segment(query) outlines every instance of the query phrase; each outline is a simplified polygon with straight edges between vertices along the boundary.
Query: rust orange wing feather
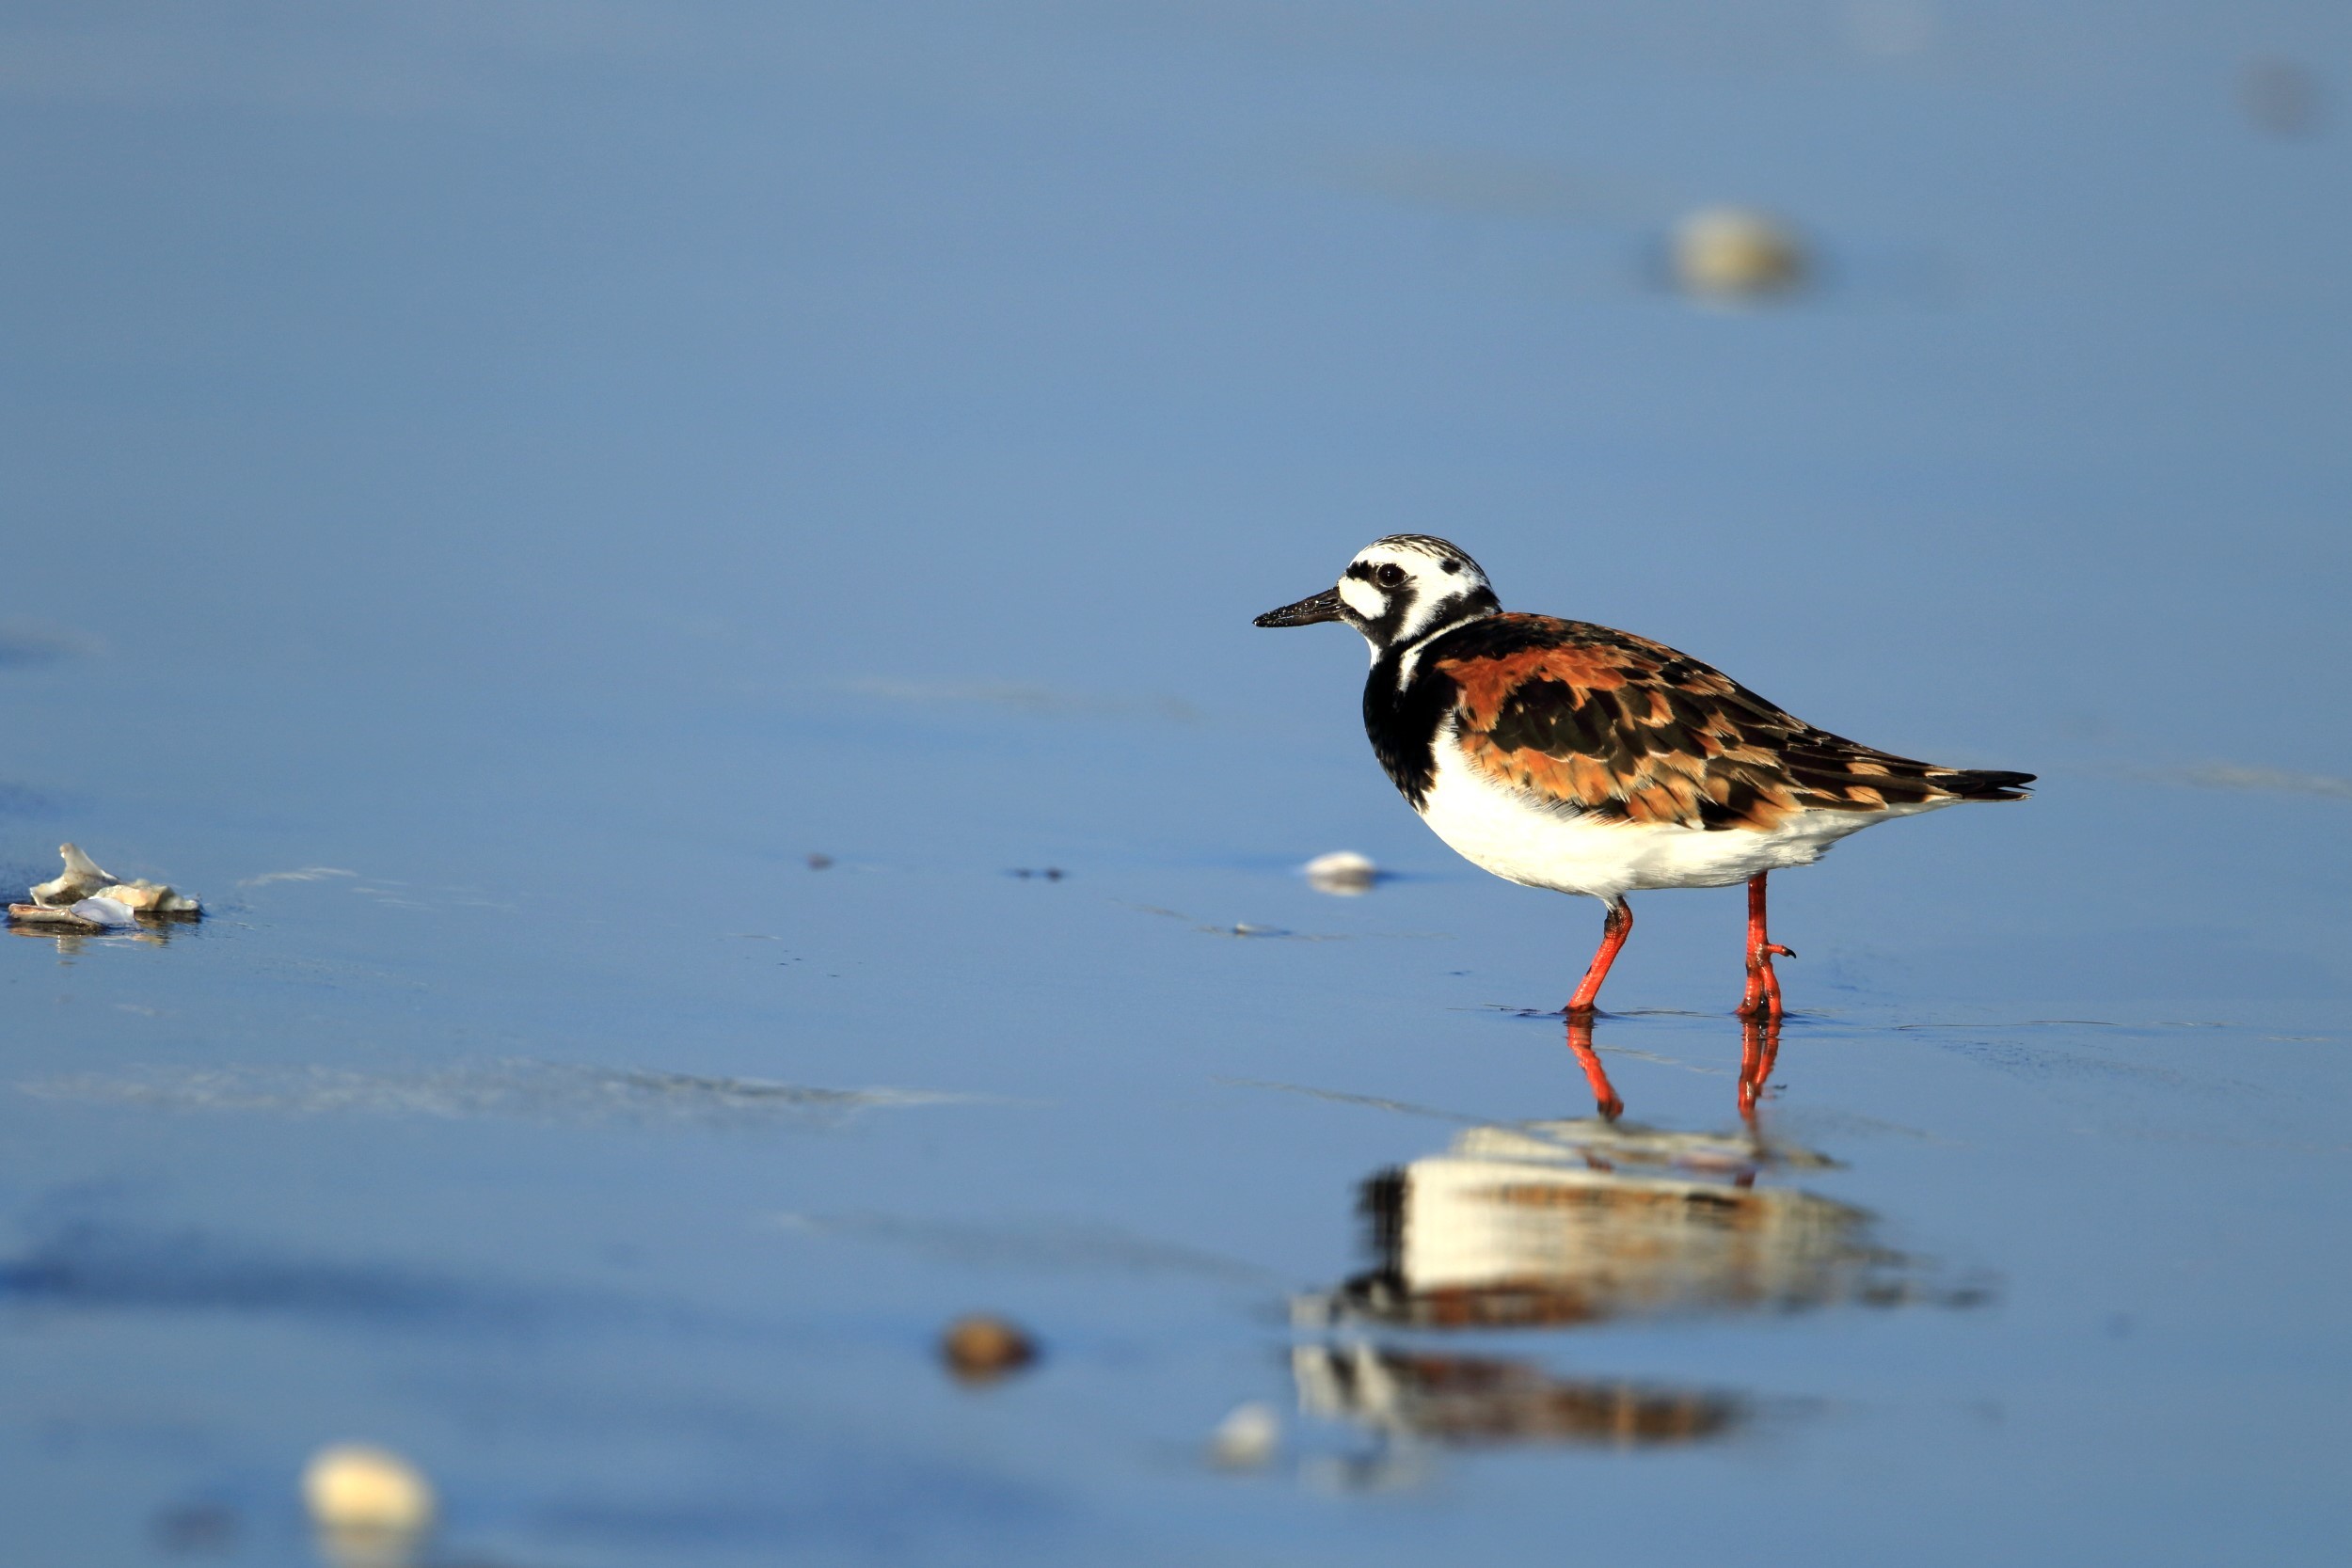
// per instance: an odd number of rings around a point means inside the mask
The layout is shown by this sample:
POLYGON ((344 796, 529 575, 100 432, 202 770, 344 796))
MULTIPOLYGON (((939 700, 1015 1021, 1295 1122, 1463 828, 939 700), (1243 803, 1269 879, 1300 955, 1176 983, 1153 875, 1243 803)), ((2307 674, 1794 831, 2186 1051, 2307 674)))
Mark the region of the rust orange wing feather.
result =
POLYGON ((1946 768, 1876 751, 1804 723, 1710 667, 1651 640, 1593 625, 1524 614, 1504 614, 1475 623, 1431 650, 1435 664, 1456 687, 1453 742, 1473 768, 1493 782, 1561 809, 1611 821, 1769 831, 1798 813, 1819 810, 1870 813, 1963 799, 2015 799, 2028 775, 1946 768))

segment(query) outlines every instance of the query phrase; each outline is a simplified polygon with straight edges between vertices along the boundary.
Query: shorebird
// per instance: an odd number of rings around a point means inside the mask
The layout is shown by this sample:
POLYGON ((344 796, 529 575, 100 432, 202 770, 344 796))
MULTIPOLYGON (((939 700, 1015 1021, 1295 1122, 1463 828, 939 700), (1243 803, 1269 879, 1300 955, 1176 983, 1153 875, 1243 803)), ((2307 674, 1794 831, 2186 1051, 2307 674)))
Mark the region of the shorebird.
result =
POLYGON ((1771 871, 1811 863, 1838 840, 1876 823, 1960 802, 2023 800, 2032 773, 1945 768, 1883 752, 1808 725, 1704 663, 1647 638, 1582 622, 1502 610, 1484 570, 1461 548, 1440 538, 1406 533, 1379 539, 1355 556, 1336 586, 1256 618, 1259 627, 1343 621, 1366 637, 1372 654, 1362 715, 1376 757, 1400 792, 1442 840, 1474 863, 1515 883, 1597 897, 1606 906, 1601 942, 1565 1010, 1570 1018, 1592 1017, 1602 984, 1633 927, 1629 892, 1748 883, 1746 983, 1738 1014, 1777 1020, 1785 1010, 1772 959, 1795 955, 1768 937, 1766 883, 1771 871))

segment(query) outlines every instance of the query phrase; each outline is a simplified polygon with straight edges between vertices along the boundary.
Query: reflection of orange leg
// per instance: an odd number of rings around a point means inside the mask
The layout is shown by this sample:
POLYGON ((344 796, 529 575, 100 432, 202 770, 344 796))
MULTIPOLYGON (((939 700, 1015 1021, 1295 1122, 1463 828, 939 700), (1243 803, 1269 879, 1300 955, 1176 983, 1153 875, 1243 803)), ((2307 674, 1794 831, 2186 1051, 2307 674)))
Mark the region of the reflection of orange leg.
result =
POLYGON ((1617 955, 1629 934, 1633 921, 1629 905, 1619 901, 1609 905, 1605 915, 1603 938, 1582 979, 1565 1010, 1571 1019, 1592 1017, 1599 990, 1617 955))
POLYGON ((1774 956, 1796 957, 1791 949, 1772 942, 1767 935, 1766 881, 1769 873, 1758 873, 1749 880, 1749 911, 1745 990, 1735 1014, 1746 1018, 1765 1017, 1777 1021, 1784 1013, 1781 990, 1772 960, 1774 956))
POLYGON ((1738 1097, 1740 1112, 1743 1118, 1753 1119, 1755 1110, 1775 1064, 1780 1043, 1781 1023, 1777 1017, 1747 1019, 1742 1025, 1742 1061, 1740 1074, 1738 1097))
POLYGON ((1582 1069, 1594 1094, 1598 1114, 1606 1119, 1613 1121, 1622 1114, 1623 1104, 1613 1089, 1592 1042, 1591 1022, 1571 1017, 1566 1025, 1567 1042, 1582 1069))

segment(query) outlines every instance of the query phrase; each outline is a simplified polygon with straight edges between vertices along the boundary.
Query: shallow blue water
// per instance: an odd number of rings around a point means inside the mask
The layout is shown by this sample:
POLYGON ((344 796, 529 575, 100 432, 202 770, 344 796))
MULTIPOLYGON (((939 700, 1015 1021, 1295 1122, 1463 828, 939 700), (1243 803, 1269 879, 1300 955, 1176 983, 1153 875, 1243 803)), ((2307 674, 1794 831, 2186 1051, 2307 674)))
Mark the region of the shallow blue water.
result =
POLYGON ((12 886, 54 874, 57 841, 204 895, 213 915, 161 941, 0 942, 12 1049, 0 1100, 0 1497, 28 1560, 153 1561, 207 1509, 225 1561, 312 1562, 294 1478, 320 1443, 360 1436, 410 1453, 442 1493, 442 1563, 1421 1561, 1468 1552, 1856 1562, 2331 1560, 2345 1525, 2344 1190, 2352 742, 2344 709, 2345 27, 2323 10, 1880 7, 1601 11, 1295 6, 808 14, 737 8, 24 12, 6 23, 8 578, 0 583, 0 857, 12 886), (1593 1041, 1639 1139, 1589 1161, 1593 1094, 1554 1015, 1597 931, 1595 907, 1506 886, 1456 862, 1394 799, 1357 732, 1354 639, 1247 626, 1396 529, 1457 538, 1519 607, 1622 624, 1692 650, 1815 721, 1899 752, 2042 774, 2035 801, 1891 826, 1774 886, 1792 1017, 1752 1133, 1738 1114, 1738 892, 1648 897, 1593 1041), (1671 221, 1719 198, 1784 211, 1816 248, 1814 286, 1769 309, 1697 307, 1660 281, 1671 221), (965 1388, 933 1356, 940 1325, 976 1307, 1011 1312, 1045 1347, 1028 1374, 965 1388), (2241 71, 2286 59, 2323 89, 2301 135, 2241 110, 2241 71), (1283 1419, 1262 1465, 1212 1465, 1210 1432, 1248 1401, 1283 1419), (1346 847, 1401 874, 1357 900, 1312 892, 1295 866, 1346 847), (1518 1138, 1507 1200, 1439 1206, 1441 1179, 1518 1138), (1330 1307, 1384 1267, 1425 1323, 1330 1307), (1413 1290, 1434 1243, 1486 1288, 1413 1290))

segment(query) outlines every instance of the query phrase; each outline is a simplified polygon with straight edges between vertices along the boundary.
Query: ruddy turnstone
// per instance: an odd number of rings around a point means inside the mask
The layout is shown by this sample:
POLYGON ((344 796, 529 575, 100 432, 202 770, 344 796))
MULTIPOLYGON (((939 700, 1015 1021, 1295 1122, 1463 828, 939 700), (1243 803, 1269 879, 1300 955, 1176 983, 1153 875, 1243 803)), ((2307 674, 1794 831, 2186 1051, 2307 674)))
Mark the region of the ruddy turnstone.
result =
POLYGON ((1441 538, 1404 533, 1382 538, 1357 554, 1335 587, 1257 617, 1260 627, 1345 621, 1369 641, 1373 664, 1362 700, 1365 726, 1380 764, 1406 800, 1443 841, 1475 863, 1515 883, 1598 897, 1606 907, 1603 938, 1565 1012, 1587 1017, 1633 922, 1626 894, 1647 889, 1749 885, 1744 1016, 1779 1018, 1784 1009, 1772 958, 1794 955, 1767 936, 1766 880, 1772 870, 1811 863, 1839 839, 1878 822, 1968 800, 2019 800, 2034 774, 1939 767, 1877 751, 1806 724, 1704 663, 1649 639, 1592 624, 1502 610, 1484 571, 1466 552, 1441 538))

